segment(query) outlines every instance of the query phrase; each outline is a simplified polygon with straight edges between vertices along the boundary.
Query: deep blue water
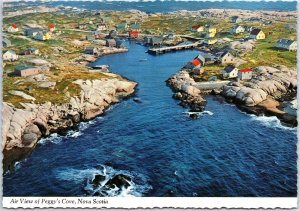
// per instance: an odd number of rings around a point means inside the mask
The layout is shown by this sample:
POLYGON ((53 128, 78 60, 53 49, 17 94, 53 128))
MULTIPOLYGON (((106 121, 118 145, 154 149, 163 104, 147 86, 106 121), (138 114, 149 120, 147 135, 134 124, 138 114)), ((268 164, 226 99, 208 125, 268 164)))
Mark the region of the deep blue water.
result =
POLYGON ((98 118, 89 123, 81 123, 79 132, 71 131, 67 137, 54 137, 43 140, 27 159, 16 166, 16 172, 5 174, 3 183, 4 196, 80 196, 84 195, 85 180, 97 172, 96 166, 104 165, 112 167, 111 171, 123 172, 132 175, 135 186, 130 194, 148 196, 274 196, 296 196, 296 182, 297 177, 296 130, 282 126, 275 117, 256 117, 241 112, 234 106, 212 97, 207 97, 208 103, 206 110, 214 114, 201 116, 198 120, 192 120, 182 113, 187 110, 178 105, 178 101, 172 99, 172 91, 165 85, 165 81, 185 63, 196 56, 197 52, 193 50, 154 56, 145 53, 145 47, 131 43, 129 53, 106 56, 97 61, 101 64, 109 64, 111 70, 139 83, 136 97, 140 98, 143 103, 136 103, 131 99, 121 102, 108 111, 105 116, 98 118), (138 61, 145 58, 148 61, 138 61))
MULTIPOLYGON (((138 2, 127 2, 117 1, 113 2, 109 1, 105 1, 101 2, 97 1, 90 2, 84 1, 50 1, 52 2, 43 3, 44 5, 54 7, 60 6, 64 6, 75 7, 79 9, 96 10, 121 10, 119 11, 134 9, 142 11, 151 13, 158 12, 169 12, 181 10, 187 10, 214 9, 232 9, 255 10, 278 11, 296 11, 296 7, 297 1, 287 2, 282 1, 270 2, 263 1, 259 2, 243 1, 217 1, 219 2, 201 1, 196 2, 191 1, 187 2, 183 1, 170 1, 138 2)), ((39 2, 40 3, 26 3, 29 4, 43 4, 39 2)))

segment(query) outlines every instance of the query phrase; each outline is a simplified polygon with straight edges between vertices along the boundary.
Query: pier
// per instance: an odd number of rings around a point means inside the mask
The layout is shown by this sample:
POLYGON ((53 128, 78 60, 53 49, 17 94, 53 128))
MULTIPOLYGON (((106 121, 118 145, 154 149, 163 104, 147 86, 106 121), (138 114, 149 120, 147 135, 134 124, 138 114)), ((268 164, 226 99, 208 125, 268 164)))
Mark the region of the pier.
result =
POLYGON ((179 45, 166 47, 154 48, 150 48, 148 51, 148 53, 153 54, 161 54, 172 51, 177 51, 181 50, 194 48, 200 44, 199 42, 195 42, 195 43, 179 45))

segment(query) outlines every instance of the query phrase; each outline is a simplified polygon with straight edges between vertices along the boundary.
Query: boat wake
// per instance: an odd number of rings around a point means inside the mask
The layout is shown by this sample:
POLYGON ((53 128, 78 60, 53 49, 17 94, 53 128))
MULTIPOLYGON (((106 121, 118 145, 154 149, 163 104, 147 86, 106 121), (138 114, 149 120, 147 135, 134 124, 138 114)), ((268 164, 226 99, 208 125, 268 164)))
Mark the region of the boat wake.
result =
POLYGON ((192 116, 200 117, 205 116, 207 115, 212 116, 214 113, 210 111, 196 112, 190 112, 186 111, 188 112, 183 112, 184 115, 187 115, 191 117, 192 116))
POLYGON ((153 188, 148 184, 147 179, 144 175, 138 174, 134 172, 123 170, 117 170, 109 166, 104 165, 100 165, 94 168, 81 170, 69 168, 62 170, 55 172, 57 179, 62 180, 75 182, 77 185, 83 184, 83 196, 90 196, 113 197, 117 196, 124 197, 137 197, 141 196, 153 188))

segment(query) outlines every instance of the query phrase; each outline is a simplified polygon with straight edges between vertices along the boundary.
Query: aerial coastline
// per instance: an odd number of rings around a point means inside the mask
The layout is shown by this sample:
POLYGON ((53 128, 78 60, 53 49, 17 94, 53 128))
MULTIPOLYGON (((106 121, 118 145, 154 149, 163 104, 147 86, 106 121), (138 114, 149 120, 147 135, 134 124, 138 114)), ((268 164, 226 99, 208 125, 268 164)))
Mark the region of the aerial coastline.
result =
MULTIPOLYGON (((275 116, 285 125, 292 128, 297 126, 297 61, 296 30, 297 11, 255 11, 236 9, 206 9, 194 11, 183 10, 164 13, 148 13, 136 10, 120 11, 101 10, 96 12, 71 8, 52 8, 43 6, 16 11, 8 4, 4 8, 3 65, 4 69, 3 78, 3 117, 4 171, 14 171, 14 163, 27 157, 37 145, 40 140, 54 133, 65 134, 68 130, 76 128, 80 122, 89 121, 104 114, 109 107, 131 97, 136 104, 144 101, 134 96, 139 83, 125 75, 113 72, 107 64, 97 64, 111 54, 120 69, 125 68, 117 56, 134 50, 128 46, 136 45, 145 47, 146 53, 155 57, 179 51, 196 51, 195 56, 188 59, 166 79, 167 86, 171 88, 175 102, 188 109, 188 116, 198 120, 206 109, 209 97, 218 96, 235 105, 241 110, 259 116, 275 116)), ((147 62, 146 58, 136 60, 136 68, 147 62)))

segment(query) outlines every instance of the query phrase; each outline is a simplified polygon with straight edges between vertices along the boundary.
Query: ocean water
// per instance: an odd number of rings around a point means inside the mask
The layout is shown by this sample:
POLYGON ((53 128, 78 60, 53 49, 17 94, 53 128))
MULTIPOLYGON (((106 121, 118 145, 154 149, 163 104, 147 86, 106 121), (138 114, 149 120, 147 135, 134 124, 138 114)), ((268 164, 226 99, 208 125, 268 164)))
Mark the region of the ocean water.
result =
POLYGON ((183 1, 133 1, 129 2, 123 1, 50 1, 45 3, 37 2, 27 2, 28 6, 37 5, 43 5, 51 7, 65 7, 83 10, 118 10, 120 11, 134 9, 142 11, 151 13, 158 12, 169 12, 181 10, 188 10, 215 9, 232 9, 255 10, 278 11, 296 11, 297 1, 262 1, 258 2, 248 1, 187 1, 189 2, 183 1))
POLYGON ((202 196, 218 197, 233 196, 289 197, 297 195, 297 178, 296 129, 283 126, 276 117, 258 117, 241 112, 234 106, 214 97, 207 97, 208 103, 206 109, 198 119, 193 120, 186 115, 187 109, 178 105, 178 101, 172 99, 172 91, 166 86, 165 81, 189 60, 197 55, 198 51, 190 50, 156 56, 145 54, 146 48, 129 42, 129 53, 110 55, 99 59, 96 64, 109 64, 111 70, 139 83, 135 97, 140 99, 141 103, 134 102, 132 98, 115 105, 108 110, 104 116, 97 118, 90 122, 80 123, 78 131, 69 131, 66 136, 53 135, 40 141, 37 147, 27 159, 18 163, 15 172, 4 174, 3 187, 4 196, 83 196, 92 194, 91 185, 86 181, 91 181, 95 174, 101 174, 105 176, 106 180, 118 174, 128 175, 132 180, 129 188, 120 192, 113 190, 104 190, 103 183, 100 188, 106 196, 202 196))

